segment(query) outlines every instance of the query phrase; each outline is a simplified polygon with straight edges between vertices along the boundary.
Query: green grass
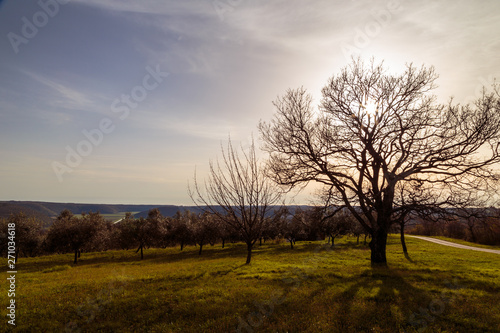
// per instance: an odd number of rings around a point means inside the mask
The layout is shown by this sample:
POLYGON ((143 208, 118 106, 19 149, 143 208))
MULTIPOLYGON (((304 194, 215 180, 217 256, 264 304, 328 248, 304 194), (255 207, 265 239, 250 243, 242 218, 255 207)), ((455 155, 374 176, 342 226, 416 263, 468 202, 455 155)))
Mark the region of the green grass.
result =
MULTIPOLYGON (((372 269, 369 262, 370 250, 365 246, 356 244, 354 239, 345 238, 338 241, 336 248, 332 250, 322 242, 300 242, 293 251, 287 244, 267 244, 256 248, 251 265, 244 265, 246 247, 242 244, 229 244, 224 250, 218 245, 204 249, 204 253, 199 257, 196 247, 160 249, 148 249, 142 262, 134 251, 109 251, 101 253, 83 253, 79 265, 71 265, 72 254, 20 259, 17 268, 17 332, 203 332, 235 332, 239 326, 243 332, 500 332, 500 255, 452 248, 411 238, 407 240, 411 261, 403 256, 398 236, 390 236, 388 247, 389 269, 372 269)), ((6 305, 8 300, 6 291, 0 294, 0 304, 6 305)))
POLYGON ((57 265, 59 266, 50 267, 42 270, 41 272, 44 273, 48 273, 62 271, 72 268, 71 267, 70 265, 57 265))

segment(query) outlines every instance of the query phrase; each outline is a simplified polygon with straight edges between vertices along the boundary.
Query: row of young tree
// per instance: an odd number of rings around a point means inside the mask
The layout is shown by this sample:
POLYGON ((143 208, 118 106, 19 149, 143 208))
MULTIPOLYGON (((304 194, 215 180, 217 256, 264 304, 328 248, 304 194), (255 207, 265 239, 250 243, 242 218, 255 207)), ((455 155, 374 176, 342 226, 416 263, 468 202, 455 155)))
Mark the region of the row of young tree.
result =
MULTIPOLYGON (((224 249, 226 242, 245 241, 244 230, 232 227, 213 214, 207 212, 198 214, 188 211, 178 212, 174 217, 164 217, 158 209, 152 209, 146 218, 134 218, 129 212, 119 223, 113 223, 98 213, 75 215, 68 210, 62 211, 49 228, 44 230, 41 222, 22 213, 12 215, 7 219, 0 220, 0 231, 6 233, 8 224, 15 224, 16 261, 19 255, 27 257, 57 253, 73 253, 75 265, 83 252, 93 252, 117 249, 135 250, 143 260, 145 249, 153 247, 160 248, 179 246, 181 251, 187 245, 198 245, 200 256, 205 245, 221 244, 224 249)), ((271 240, 288 242, 293 250, 296 241, 328 239, 332 247, 339 236, 350 234, 360 237, 363 233, 363 229, 347 211, 333 216, 326 215, 323 208, 297 209, 293 212, 284 206, 271 218, 267 218, 256 234, 255 241, 264 242, 271 240)), ((0 244, 2 255, 7 253, 7 238, 3 237, 0 244)))

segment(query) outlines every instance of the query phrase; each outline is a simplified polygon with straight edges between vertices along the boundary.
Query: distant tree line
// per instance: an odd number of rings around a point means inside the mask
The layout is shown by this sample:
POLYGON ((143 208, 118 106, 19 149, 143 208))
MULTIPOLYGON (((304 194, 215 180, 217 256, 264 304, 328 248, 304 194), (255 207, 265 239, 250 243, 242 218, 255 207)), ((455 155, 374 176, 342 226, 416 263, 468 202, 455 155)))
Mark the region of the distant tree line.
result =
POLYGON ((414 225, 408 228, 408 233, 411 234, 429 236, 442 236, 487 245, 500 245, 500 209, 489 208, 478 211, 472 209, 466 214, 457 213, 446 217, 442 217, 434 219, 430 218, 416 218, 414 225))
MULTIPOLYGON (((12 215, 6 219, 0 219, 0 233, 6 236, 8 223, 16 223, 16 257, 33 257, 41 255, 69 253, 74 254, 73 263, 77 263, 82 253, 112 250, 135 250, 140 258, 144 259, 144 252, 150 248, 162 248, 178 246, 181 251, 188 245, 197 246, 200 256, 205 246, 219 244, 223 249, 227 243, 246 242, 241 230, 233 228, 217 215, 208 212, 196 213, 189 211, 180 211, 171 217, 164 217, 158 209, 151 209, 146 217, 134 218, 130 212, 118 223, 111 222, 98 213, 86 213, 76 216, 68 210, 62 211, 49 228, 44 227, 42 222, 21 212, 12 215)), ((287 207, 283 207, 270 218, 266 218, 261 228, 257 230, 259 245, 269 241, 278 242, 287 242, 292 250, 297 241, 307 241, 326 240, 333 248, 336 239, 346 235, 354 236, 360 245, 360 236, 364 245, 370 236, 359 222, 345 208, 336 213, 329 208, 318 206, 306 209, 297 208, 292 213, 287 207)), ((443 236, 488 245, 500 245, 500 209, 489 208, 487 214, 452 215, 433 219, 414 216, 407 228, 409 234, 432 236, 443 236)), ((0 251, 4 257, 7 252, 7 237, 1 237, 0 242, 0 251)), ((399 232, 399 225, 390 231, 399 232)))
MULTIPOLYGON (((146 217, 134 218, 130 212, 123 219, 116 223, 106 220, 101 214, 92 212, 75 215, 68 210, 62 211, 49 228, 44 228, 41 222, 34 218, 21 213, 13 214, 7 219, 0 219, 0 232, 5 235, 8 223, 16 223, 16 256, 32 257, 41 255, 71 253, 75 255, 73 261, 76 265, 82 253, 112 250, 135 250, 141 260, 148 248, 162 248, 178 246, 181 252, 186 245, 198 246, 200 256, 205 246, 219 244, 223 249, 228 242, 246 242, 242 231, 232 227, 217 215, 208 212, 202 213, 194 213, 190 211, 179 211, 172 217, 164 217, 158 209, 151 209, 146 217)), ((284 207, 274 214, 272 218, 266 218, 260 229, 256 231, 260 244, 270 241, 278 242, 287 241, 292 249, 297 241, 313 241, 327 239, 333 248, 336 238, 350 234, 356 236, 359 244, 359 237, 365 233, 360 225, 350 215, 347 211, 331 216, 321 207, 306 209, 297 209, 293 212, 284 207)), ((0 239, 0 252, 5 256, 7 252, 7 236, 0 239)), ((366 234, 364 238, 366 244, 366 234)))

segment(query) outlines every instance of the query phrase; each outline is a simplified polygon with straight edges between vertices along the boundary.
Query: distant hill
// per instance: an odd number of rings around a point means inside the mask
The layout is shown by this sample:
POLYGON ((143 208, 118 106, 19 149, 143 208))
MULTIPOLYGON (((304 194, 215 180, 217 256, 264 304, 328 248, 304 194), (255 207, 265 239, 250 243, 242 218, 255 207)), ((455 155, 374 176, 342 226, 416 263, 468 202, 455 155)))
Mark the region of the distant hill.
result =
POLYGON ((25 206, 21 204, 6 202, 0 202, 0 218, 8 218, 12 214, 17 214, 22 212, 28 216, 34 217, 41 221, 44 226, 48 226, 52 223, 52 219, 44 210, 37 207, 39 209, 33 209, 33 207, 25 206))
MULTIPOLYGON (((199 213, 203 212, 203 208, 196 206, 182 206, 168 205, 166 206, 161 206, 157 207, 162 215, 166 217, 171 217, 175 215, 179 211, 190 211, 195 213, 199 213)), ((310 206, 302 205, 302 206, 297 205, 287 206, 292 214, 293 214, 297 208, 305 209, 312 207, 310 206)), ((141 217, 146 218, 150 209, 134 214, 135 219, 141 217)))
MULTIPOLYGON (((0 218, 8 218, 11 214, 15 214, 23 211, 26 215, 35 217, 42 221, 46 227, 50 226, 54 218, 58 216, 66 208, 76 215, 83 213, 94 212, 98 212, 102 214, 116 214, 126 212, 140 212, 133 215, 137 218, 147 217, 149 211, 154 208, 158 208, 163 216, 170 217, 174 216, 179 211, 191 211, 197 213, 203 212, 202 208, 195 206, 187 206, 167 205, 163 206, 153 205, 137 205, 115 204, 91 204, 69 203, 41 202, 27 201, 0 201, 0 218)), ((291 214, 298 208, 306 209, 311 206, 302 206, 294 205, 289 207, 291 214)))
MULTIPOLYGON (((171 217, 175 215, 178 211, 189 211, 197 213, 199 213, 203 211, 200 207, 194 206, 183 206, 169 205, 165 206, 152 207, 154 208, 158 208, 161 214, 166 217, 171 217)), ((134 214, 135 219, 136 218, 140 218, 141 217, 146 218, 148 214, 148 213, 151 208, 148 208, 148 209, 141 211, 138 213, 134 214)))
POLYGON ((102 214, 116 214, 122 212, 138 212, 147 211, 158 206, 159 205, 135 205, 113 204, 90 204, 68 203, 42 202, 24 201, 0 201, 0 218, 8 218, 11 214, 15 214, 22 211, 29 216, 33 216, 43 221, 44 225, 50 225, 53 219, 65 209, 69 210, 75 215, 83 213, 94 212, 98 212, 102 214))

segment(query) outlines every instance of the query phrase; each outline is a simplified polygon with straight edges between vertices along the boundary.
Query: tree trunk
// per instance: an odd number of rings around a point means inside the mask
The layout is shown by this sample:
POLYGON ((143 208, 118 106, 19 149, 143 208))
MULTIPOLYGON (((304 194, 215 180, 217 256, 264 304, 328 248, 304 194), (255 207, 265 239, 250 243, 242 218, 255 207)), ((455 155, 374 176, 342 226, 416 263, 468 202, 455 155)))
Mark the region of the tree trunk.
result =
POLYGON ((473 226, 470 226, 469 224, 469 230, 471 237, 471 241, 475 243, 476 241, 476 237, 473 230, 473 226))
POLYGON ((333 249, 334 245, 334 241, 335 237, 334 236, 330 236, 331 240, 331 246, 333 249))
POLYGON ((252 244, 247 244, 247 255, 246 264, 250 264, 251 260, 252 250, 252 244))
POLYGON ((183 249, 184 245, 184 241, 181 241, 180 248, 181 252, 183 249))
POLYGON ((262 246, 262 237, 260 237, 259 240, 259 245, 262 246))
POLYGON ((291 240, 289 240, 292 251, 294 249, 293 245, 293 241, 291 240))
POLYGON ((387 236, 387 230, 379 227, 373 230, 372 234, 372 238, 369 244, 371 251, 371 266, 387 266, 386 252, 387 236))
POLYGON ((78 256, 78 250, 75 250, 74 260, 74 264, 77 264, 78 256))
POLYGON ((364 245, 366 245, 366 240, 368 235, 366 233, 364 236, 364 245))
POLYGON ((203 243, 200 243, 199 255, 201 255, 202 251, 203 243))
POLYGON ((15 262, 17 265, 17 262, 19 254, 20 248, 18 247, 15 253, 15 262))
POLYGON ((141 260, 143 260, 143 245, 140 246, 141 256, 141 260))
POLYGON ((79 248, 78 253, 78 258, 82 257, 81 256, 81 251, 79 248))
POLYGON ((405 238, 404 229, 405 224, 403 221, 400 225, 400 236, 403 250, 404 256, 408 258, 408 254, 407 247, 405 242, 405 238))

